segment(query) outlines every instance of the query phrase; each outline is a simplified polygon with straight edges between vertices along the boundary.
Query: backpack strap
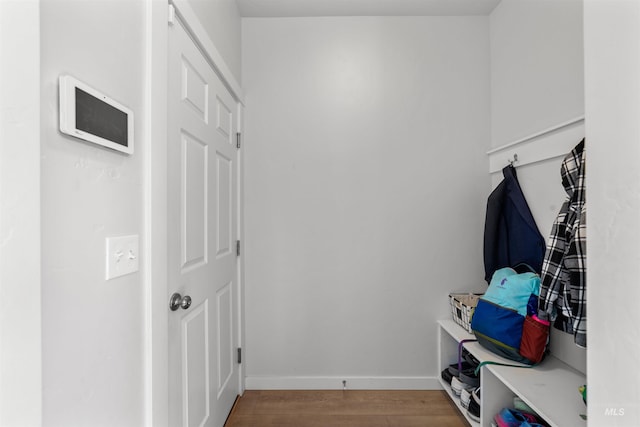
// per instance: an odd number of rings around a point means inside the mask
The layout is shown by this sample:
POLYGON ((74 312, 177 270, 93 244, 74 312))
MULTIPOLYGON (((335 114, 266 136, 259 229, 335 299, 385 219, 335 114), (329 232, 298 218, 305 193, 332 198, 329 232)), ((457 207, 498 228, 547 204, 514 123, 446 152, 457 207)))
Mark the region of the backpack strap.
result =
POLYGON ((527 273, 531 273, 538 274, 539 276, 539 272, 536 272, 535 269, 528 264, 524 262, 521 262, 512 267, 518 274, 527 273))
POLYGON ((482 361, 475 370, 474 372, 477 376, 482 366, 489 365, 495 365, 512 367, 523 368, 532 368, 536 366, 537 366, 537 364, 531 365, 519 365, 504 363, 492 361, 482 361))

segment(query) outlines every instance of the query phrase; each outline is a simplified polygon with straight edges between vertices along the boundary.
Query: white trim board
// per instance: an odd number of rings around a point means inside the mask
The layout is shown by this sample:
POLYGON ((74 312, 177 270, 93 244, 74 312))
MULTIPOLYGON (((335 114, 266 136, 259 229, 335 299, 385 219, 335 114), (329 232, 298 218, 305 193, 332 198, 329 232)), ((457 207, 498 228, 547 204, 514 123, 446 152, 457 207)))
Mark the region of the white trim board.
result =
MULTIPOLYGON (((244 142, 241 137, 241 146, 238 150, 238 156, 237 160, 238 164, 237 173, 238 186, 237 207, 238 216, 237 227, 237 238, 241 243, 241 249, 237 267, 237 285, 238 293, 237 306, 238 336, 238 344, 241 350, 246 348, 245 337, 245 324, 244 320, 245 298, 244 287, 245 267, 244 244, 245 246, 244 221, 244 171, 245 167, 244 158, 244 142)), ((238 101, 237 108, 238 118, 236 131, 242 135, 244 128, 244 106, 238 101)), ((242 363, 238 365, 239 373, 239 390, 241 396, 244 393, 245 387, 245 381, 246 363, 242 363)))
POLYGON ((167 13, 168 3, 154 0, 146 0, 145 17, 145 72, 146 78, 144 118, 145 125, 142 139, 144 162, 143 170, 144 202, 143 238, 142 243, 145 256, 142 261, 145 301, 145 427, 166 427, 168 423, 168 318, 167 301, 168 287, 166 270, 167 254, 167 205, 166 184, 167 144, 167 46, 168 34, 167 13))
MULTIPOLYGON (((0 123, 0 254, 0 296, 2 303, 0 310, 0 425, 29 426, 39 427, 43 424, 42 323, 41 262, 41 108, 41 101, 40 38, 40 2, 0 2, 0 123)), ((46 110, 44 117, 47 121, 54 114, 46 110)))
POLYGON ((513 160, 516 154, 518 159, 514 164, 515 167, 522 166, 559 157, 563 157, 568 153, 584 138, 585 132, 584 118, 580 117, 566 122, 519 140, 488 151, 489 161, 489 173, 495 173, 499 172, 513 160))
POLYGON ((372 377, 346 376, 342 377, 312 376, 246 376, 246 390, 336 390, 343 389, 343 381, 346 381, 346 389, 357 390, 441 390, 442 388, 437 377, 372 377))

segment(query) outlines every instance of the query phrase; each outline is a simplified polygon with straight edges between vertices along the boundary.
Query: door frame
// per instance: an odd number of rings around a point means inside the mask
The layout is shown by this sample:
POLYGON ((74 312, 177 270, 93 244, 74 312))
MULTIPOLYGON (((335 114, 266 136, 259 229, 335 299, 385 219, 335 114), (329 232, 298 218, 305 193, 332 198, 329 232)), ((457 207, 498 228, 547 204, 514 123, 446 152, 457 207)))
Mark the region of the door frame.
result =
MULTIPOLYGON (((144 161, 144 236, 142 244, 145 256, 143 261, 145 304, 145 425, 149 427, 168 426, 168 402, 169 398, 168 381, 168 309, 169 287, 166 268, 167 256, 167 135, 166 122, 168 111, 167 93, 168 75, 168 27, 177 14, 195 42, 233 96, 237 104, 238 120, 236 132, 242 132, 244 98, 241 87, 190 6, 187 0, 172 0, 166 1, 146 0, 145 57, 145 140, 148 145, 144 161)), ((244 349, 244 255, 237 258, 237 303, 238 343, 244 349)), ((237 233, 239 241, 244 239, 244 172, 243 147, 238 152, 238 188, 237 233)), ((242 395, 244 388, 244 363, 239 368, 239 390, 242 395)))
POLYGON ((41 124, 40 23, 40 3, 36 1, 22 2, 0 2, 0 134, 0 238, 3 242, 0 252, 0 293, 4 301, 0 310, 0 393, 0 425, 18 425, 41 426, 43 413, 42 394, 42 364, 41 239, 40 128, 41 124))

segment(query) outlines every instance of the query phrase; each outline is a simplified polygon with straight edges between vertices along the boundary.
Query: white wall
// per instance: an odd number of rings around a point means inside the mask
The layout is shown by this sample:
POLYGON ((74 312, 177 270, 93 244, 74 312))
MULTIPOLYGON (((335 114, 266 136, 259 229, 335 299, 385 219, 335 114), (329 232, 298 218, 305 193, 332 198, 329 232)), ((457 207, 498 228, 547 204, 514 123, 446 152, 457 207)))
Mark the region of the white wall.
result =
POLYGON ((589 426, 640 426, 640 389, 637 384, 638 374, 630 370, 636 355, 640 353, 640 313, 638 306, 640 291, 637 281, 640 258, 640 229, 638 222, 640 215, 640 105, 640 4, 636 2, 586 0, 585 5, 585 74, 588 151, 588 283, 589 340, 587 365, 589 402, 588 412, 589 426))
POLYGON ((345 378, 350 388, 436 387, 436 319, 449 317, 447 292, 482 288, 482 233, 484 205, 489 188, 485 153, 489 142, 489 54, 488 17, 421 18, 317 18, 243 19, 243 86, 246 98, 245 158, 246 164, 246 270, 247 388, 339 388, 345 378))
POLYGON ((205 29, 237 81, 241 82, 241 21, 237 5, 235 0, 188 0, 188 2, 197 15, 201 23, 205 29))
POLYGON ((41 301, 40 272, 40 73, 39 67, 40 55, 39 3, 35 1, 8 2, 0 0, 0 426, 40 426, 42 418, 41 301))
POLYGON ((144 126, 144 1, 104 0, 84 1, 42 0, 41 5, 41 66, 42 232, 43 424, 47 426, 141 426, 144 422, 144 310, 142 272, 105 282, 105 237, 141 233, 143 208, 142 168, 145 146, 140 134, 144 126), (60 74, 71 74, 131 108, 135 115, 135 153, 129 157, 61 134, 58 130, 58 78, 60 74))
POLYGON ((582 46, 582 0, 502 0, 490 16, 491 25, 492 63, 491 76, 492 94, 491 99, 492 147, 500 146, 584 114, 583 51, 576 46, 582 46))
MULTIPOLYGON (((491 145, 494 149, 584 115, 583 14, 582 0, 547 1, 535 0, 502 0, 490 16, 491 52, 491 145)), ((552 225, 566 196, 561 182, 560 167, 563 158, 584 136, 584 123, 580 122, 567 127, 491 154, 492 160, 505 167, 514 154, 518 154, 517 173, 522 188, 543 238, 548 239, 552 225)), ((586 371, 586 352, 574 345, 572 336, 552 329, 551 351, 556 356, 582 371, 586 371)), ((500 170, 490 175, 494 186, 503 178, 500 170)))

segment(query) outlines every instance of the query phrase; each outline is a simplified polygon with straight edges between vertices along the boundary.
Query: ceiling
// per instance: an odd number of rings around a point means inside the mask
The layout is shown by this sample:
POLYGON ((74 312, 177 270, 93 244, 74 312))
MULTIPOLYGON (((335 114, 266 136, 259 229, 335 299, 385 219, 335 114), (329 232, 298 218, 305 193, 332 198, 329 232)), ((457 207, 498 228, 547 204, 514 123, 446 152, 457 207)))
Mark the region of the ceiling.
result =
POLYGON ((489 15, 501 0, 236 0, 242 17, 305 17, 328 16, 453 16, 476 15, 489 15))

